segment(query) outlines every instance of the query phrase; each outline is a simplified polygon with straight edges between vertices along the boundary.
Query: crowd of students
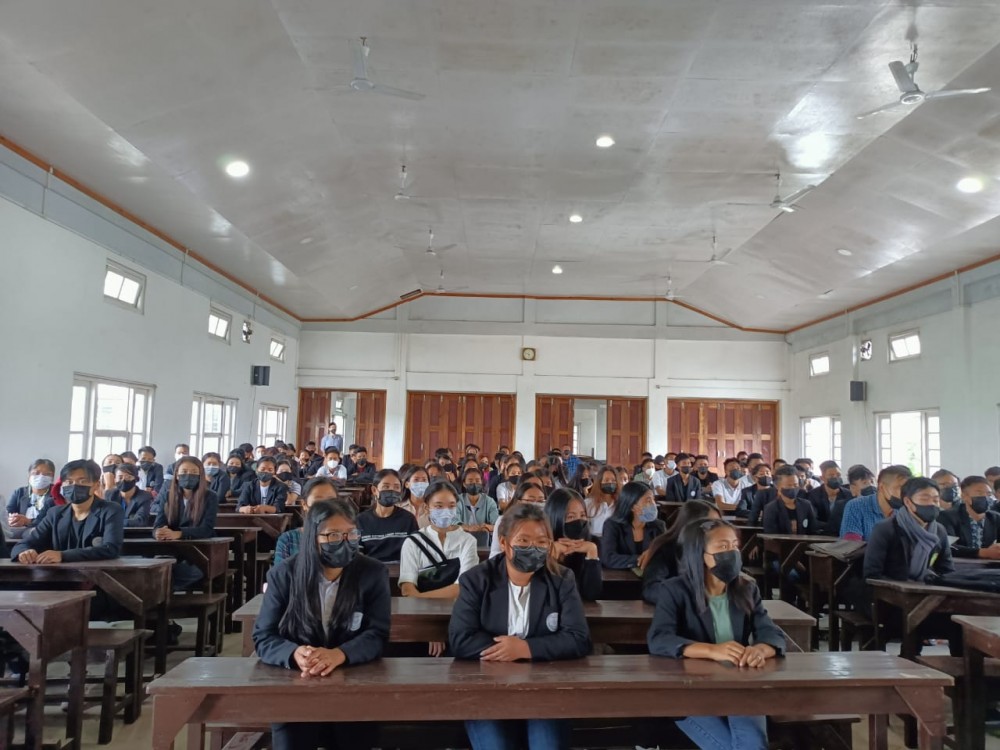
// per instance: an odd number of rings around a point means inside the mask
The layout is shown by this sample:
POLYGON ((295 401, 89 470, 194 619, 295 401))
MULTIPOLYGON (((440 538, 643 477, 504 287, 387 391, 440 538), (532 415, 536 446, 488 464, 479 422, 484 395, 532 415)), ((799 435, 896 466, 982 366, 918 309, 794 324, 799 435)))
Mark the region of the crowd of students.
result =
MULTIPOLYGON (((26 484, 10 494, 6 530, 13 560, 26 564, 69 563, 120 556, 124 526, 152 526, 156 539, 212 537, 220 502, 234 502, 243 513, 301 512, 302 526, 280 536, 253 638, 261 660, 314 677, 379 658, 389 634, 390 594, 385 562, 398 562, 401 595, 454 600, 448 643, 430 643, 429 654, 493 661, 574 659, 592 650, 582 601, 600 599, 604 569, 628 569, 642 576, 643 599, 656 606, 647 643, 652 654, 676 658, 710 659, 752 669, 783 653, 784 638, 768 617, 755 583, 743 575, 739 536, 727 516, 743 517, 770 533, 825 534, 866 541, 864 577, 922 581, 953 571, 952 555, 1000 559, 995 493, 1000 467, 962 479, 944 470, 924 479, 902 466, 887 466, 876 476, 864 466, 851 466, 845 479, 837 462, 824 461, 815 475, 811 459, 767 464, 759 453, 742 453, 723 461, 721 478, 710 470, 707 456, 683 453, 645 454, 635 467, 610 466, 572 455, 568 445, 531 462, 504 446, 490 458, 470 443, 458 459, 443 447, 429 461, 380 470, 368 461, 366 448, 353 445, 344 454, 334 428, 320 445, 240 446, 227 455, 190 456, 186 445, 176 445, 173 464, 160 466, 152 446, 95 461, 73 460, 56 473, 54 463, 42 458, 29 465, 26 484), (370 485, 372 505, 362 512, 342 492, 349 483, 370 485), (657 501, 683 502, 669 529, 661 520, 657 501), (481 563, 477 550, 489 547, 489 558, 481 563)), ((523 722, 467 721, 472 747, 565 748, 567 724, 554 720, 523 722)), ((699 747, 766 748, 764 724, 760 717, 690 717, 677 723, 699 747)), ((274 727, 274 748, 316 747, 353 730, 343 725, 284 724, 274 727)), ((174 587, 197 587, 202 573, 179 560, 174 569, 174 587)), ((864 608, 865 591, 860 586, 857 605, 864 608)))

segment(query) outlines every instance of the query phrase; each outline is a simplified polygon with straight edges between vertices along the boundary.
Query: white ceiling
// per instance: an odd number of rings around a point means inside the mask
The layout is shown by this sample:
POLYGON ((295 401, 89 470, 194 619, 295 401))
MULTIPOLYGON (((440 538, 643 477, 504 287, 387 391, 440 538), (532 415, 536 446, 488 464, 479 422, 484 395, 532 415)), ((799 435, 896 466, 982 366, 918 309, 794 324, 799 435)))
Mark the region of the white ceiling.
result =
POLYGON ((1000 197, 1000 10, 998 2, 848 2, 823 4, 798 0, 418 0, 0 0, 0 132, 304 318, 349 318, 394 302, 407 291, 437 287, 443 260, 445 287, 473 292, 543 295, 645 296, 665 293, 668 272, 685 302, 748 327, 787 329, 997 253, 1000 197), (921 88, 993 86, 994 92, 858 121, 854 115, 898 97, 886 63, 906 57, 911 38, 919 39, 921 88), (351 91, 351 38, 368 36, 373 80, 426 94, 419 102, 351 91), (778 167, 787 193, 812 182, 820 185, 793 215, 769 209, 778 167), (986 191, 968 197, 953 188, 968 173, 987 178, 986 191), (402 162, 412 176, 408 190, 423 206, 394 201, 402 162), (220 169, 233 156, 250 162, 251 176, 236 182, 220 169), (732 266, 708 266, 712 224, 732 266), (430 225, 437 245, 457 245, 436 260, 423 253, 430 225), (615 136, 614 148, 598 150, 593 141, 604 132, 615 136))

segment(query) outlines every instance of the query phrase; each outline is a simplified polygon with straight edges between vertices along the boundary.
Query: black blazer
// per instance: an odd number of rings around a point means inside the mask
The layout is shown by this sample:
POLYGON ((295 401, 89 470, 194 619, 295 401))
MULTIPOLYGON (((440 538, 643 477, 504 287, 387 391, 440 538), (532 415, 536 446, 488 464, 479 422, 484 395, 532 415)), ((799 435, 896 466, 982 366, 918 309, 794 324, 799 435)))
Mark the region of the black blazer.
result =
MULTIPOLYGON (((545 567, 531 577, 528 610, 529 627, 526 641, 530 650, 532 661, 545 661, 580 658, 591 653, 591 641, 580 595, 572 572, 560 566, 558 574, 552 574, 545 567)), ((494 644, 494 637, 508 635, 509 595, 509 582, 505 556, 496 556, 462 575, 459 580, 460 592, 453 608, 449 625, 449 644, 454 657, 460 659, 478 659, 482 651, 494 644)))
POLYGON ((103 500, 95 499, 83 524, 82 539, 78 547, 70 547, 73 520, 72 505, 53 506, 35 528, 34 533, 14 547, 10 558, 15 561, 20 553, 32 548, 38 552, 53 550, 62 552, 63 563, 112 559, 120 556, 123 542, 124 511, 121 506, 103 500))
MULTIPOLYGON (((792 534, 792 526, 783 501, 777 500, 770 503, 764 508, 762 524, 765 534, 792 534)), ((814 535, 818 533, 818 525, 813 505, 801 496, 796 499, 795 510, 797 529, 795 533, 799 535, 814 535)))
POLYGON ((161 464, 154 462, 153 466, 146 473, 146 485, 147 491, 151 491, 152 494, 159 494, 162 488, 164 481, 164 470, 161 464))
MULTIPOLYGON (((954 557, 969 558, 977 558, 980 548, 973 547, 972 534, 970 524, 971 520, 964 502, 958 500, 951 509, 942 512, 939 516, 939 522, 945 529, 948 535, 958 537, 958 541, 953 545, 952 549, 954 557)), ((983 519, 982 548, 989 547, 997 542, 1000 531, 1000 512, 988 510, 983 519)))
MULTIPOLYGON (((578 552, 566 555, 561 564, 571 571, 574 575, 581 598, 585 601, 595 601, 601 598, 603 584, 602 567, 600 559, 588 560, 585 553, 578 552)), ((589 540, 599 545, 599 539, 594 536, 589 540)))
POLYGON ((347 468, 347 479, 356 483, 373 483, 377 470, 374 464, 369 460, 364 467, 360 467, 352 462, 349 468, 347 468))
POLYGON ((654 538, 665 532, 666 528, 662 520, 658 520, 645 524, 644 533, 642 542, 638 544, 634 541, 631 524, 625 523, 609 518, 604 525, 599 545, 599 554, 603 567, 611 569, 630 569, 636 567, 639 557, 650 545, 654 538))
MULTIPOLYGON (((685 647, 692 643, 715 643, 714 621, 711 610, 700 592, 696 595, 687 579, 681 577, 662 582, 647 640, 649 652, 654 655, 681 658, 685 647)), ((751 588, 753 610, 748 614, 730 597, 729 610, 734 637, 743 645, 765 643, 772 646, 780 657, 787 646, 783 631, 774 624, 764 608, 759 591, 755 583, 746 581, 751 588)))
POLYGON ((237 508, 248 506, 271 505, 276 508, 276 512, 281 513, 285 512, 285 505, 287 498, 287 487, 276 478, 272 480, 266 503, 262 501, 259 481, 255 479, 243 486, 237 508))
MULTIPOLYGON (((151 519, 151 507, 154 501, 150 493, 142 490, 136 489, 131 501, 124 507, 125 517, 124 525, 127 527, 146 526, 150 525, 151 519)), ((106 495, 105 500, 119 505, 123 503, 121 493, 118 489, 113 489, 106 495)))
MULTIPOLYGON (((864 579, 877 578, 904 582, 910 580, 907 554, 895 515, 875 525, 867 541, 863 567, 864 579)), ((950 546, 947 539, 947 532, 941 523, 935 523, 933 529, 939 537, 938 546, 931 556, 930 571, 939 575, 954 572, 954 565, 950 546)), ((896 512, 909 512, 903 509, 896 512)))
POLYGON ((302 645, 327 648, 340 648, 347 658, 347 663, 354 665, 369 662, 379 658, 389 637, 391 602, 388 571, 383 564, 361 555, 356 556, 351 566, 359 566, 359 590, 358 603, 351 621, 344 626, 327 628, 324 643, 303 643, 285 637, 281 630, 281 621, 290 603, 291 582, 299 556, 295 555, 269 570, 267 577, 267 589, 252 633, 257 655, 264 663, 291 669, 297 669, 293 656, 295 649, 302 645))
MULTIPOLYGON (((23 486, 15 489, 8 500, 6 508, 8 513, 16 513, 24 515, 32 503, 32 489, 28 486, 23 486)), ((44 516, 47 506, 52 504, 48 489, 43 495, 43 503, 38 515, 26 527, 8 527, 6 530, 11 538, 21 538, 27 530, 36 526, 44 516)))
POLYGON ((214 493, 220 500, 225 497, 226 493, 229 492, 231 484, 229 476, 224 469, 214 477, 210 479, 208 489, 214 493))
POLYGON ((682 502, 692 499, 699 499, 702 495, 703 490, 701 481, 696 474, 692 473, 688 474, 688 479, 686 483, 679 472, 677 472, 667 479, 665 495, 665 500, 669 502, 682 502))
POLYGON ((831 505, 825 485, 813 489, 808 492, 808 498, 815 511, 818 528, 817 533, 835 536, 839 536, 844 507, 853 497, 848 487, 840 487, 835 500, 831 505))
POLYGON ((175 524, 169 524, 166 509, 168 499, 166 495, 159 497, 154 524, 154 530, 163 527, 168 527, 174 531, 181 531, 183 539, 198 539, 214 537, 219 502, 217 496, 209 490, 205 496, 205 507, 200 524, 195 525, 187 512, 187 508, 182 506, 180 521, 175 524))
POLYGON ((663 544, 659 549, 649 560, 643 572, 642 583, 642 597, 646 602, 655 605, 659 595, 658 588, 664 581, 678 577, 679 551, 679 542, 675 539, 663 544))

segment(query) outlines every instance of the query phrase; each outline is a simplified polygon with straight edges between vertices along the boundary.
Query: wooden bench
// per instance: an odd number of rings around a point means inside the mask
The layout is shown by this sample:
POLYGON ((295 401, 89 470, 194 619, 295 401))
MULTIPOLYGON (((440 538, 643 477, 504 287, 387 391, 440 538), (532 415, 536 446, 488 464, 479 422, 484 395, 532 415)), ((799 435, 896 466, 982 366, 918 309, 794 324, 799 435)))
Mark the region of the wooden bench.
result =
MULTIPOLYGON (((227 594, 223 592, 217 593, 193 593, 175 594, 171 600, 169 611, 174 618, 193 618, 197 619, 197 626, 194 650, 196 656, 217 655, 222 651, 227 594)), ((171 650, 186 650, 175 645, 171 650)))
POLYGON ((144 696, 142 676, 142 659, 144 642, 153 631, 115 628, 89 628, 87 639, 88 655, 102 657, 105 664, 104 676, 98 680, 102 683, 101 708, 98 737, 99 744, 109 744, 112 740, 115 715, 121 710, 125 724, 131 724, 139 717, 144 696), (117 696, 120 666, 124 659, 125 665, 124 693, 120 701, 117 696))
POLYGON ((32 696, 32 691, 24 686, 19 688, 0 688, 0 746, 8 748, 13 746, 14 728, 14 716, 19 706, 28 702, 32 696))
MULTIPOLYGON (((961 735, 961 729, 966 719, 968 708, 966 698, 966 671, 963 657, 939 656, 927 656, 921 655, 916 658, 917 662, 943 673, 947 674, 954 679, 954 687, 945 689, 946 695, 951 699, 953 710, 954 733, 957 737, 961 735)), ((992 658, 984 660, 984 679, 995 682, 1000 679, 1000 659, 992 658)), ((986 691, 987 686, 980 682, 973 688, 978 691, 986 691)), ((958 748, 963 745, 956 740, 955 744, 958 748)))

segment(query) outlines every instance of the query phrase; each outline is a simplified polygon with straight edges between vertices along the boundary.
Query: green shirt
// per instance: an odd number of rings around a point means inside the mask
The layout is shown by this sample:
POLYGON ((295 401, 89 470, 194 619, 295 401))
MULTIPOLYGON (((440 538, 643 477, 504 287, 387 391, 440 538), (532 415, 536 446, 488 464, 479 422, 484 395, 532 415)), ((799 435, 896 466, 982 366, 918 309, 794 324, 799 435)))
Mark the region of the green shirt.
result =
POLYGON ((735 640, 732 625, 729 607, 729 602, 728 593, 721 594, 723 595, 709 597, 709 605, 713 619, 715 634, 715 643, 723 643, 735 640))

